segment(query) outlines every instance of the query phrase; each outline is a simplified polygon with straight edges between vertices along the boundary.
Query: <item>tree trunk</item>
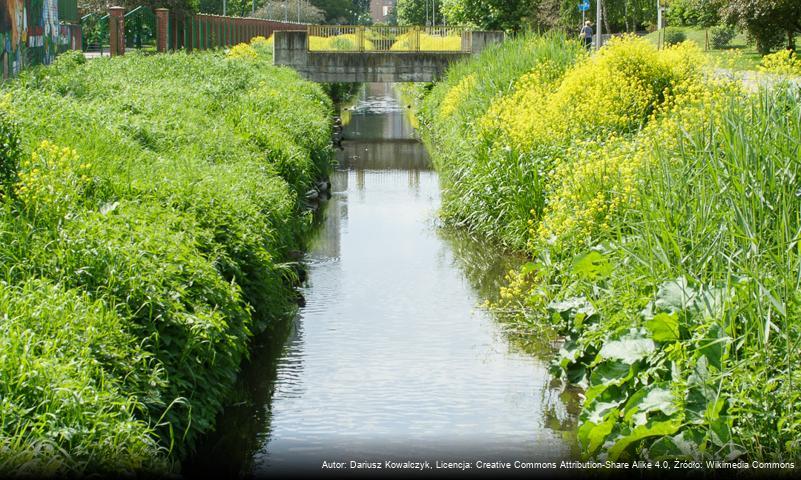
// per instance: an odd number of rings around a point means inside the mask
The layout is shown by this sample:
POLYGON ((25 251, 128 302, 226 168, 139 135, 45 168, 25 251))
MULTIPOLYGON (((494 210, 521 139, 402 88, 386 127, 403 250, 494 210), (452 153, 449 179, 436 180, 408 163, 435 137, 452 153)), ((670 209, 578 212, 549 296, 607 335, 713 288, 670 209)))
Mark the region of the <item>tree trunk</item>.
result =
POLYGON ((602 12, 603 22, 605 30, 605 34, 611 34, 611 31, 609 26, 607 10, 607 6, 606 2, 602 2, 602 12))
POLYGON ((788 41, 788 49, 792 51, 795 51, 796 47, 795 37, 795 33, 792 29, 787 31, 788 41))
POLYGON ((629 24, 629 20, 628 7, 629 2, 628 0, 624 0, 624 19, 626 31, 627 33, 631 33, 631 29, 629 24))

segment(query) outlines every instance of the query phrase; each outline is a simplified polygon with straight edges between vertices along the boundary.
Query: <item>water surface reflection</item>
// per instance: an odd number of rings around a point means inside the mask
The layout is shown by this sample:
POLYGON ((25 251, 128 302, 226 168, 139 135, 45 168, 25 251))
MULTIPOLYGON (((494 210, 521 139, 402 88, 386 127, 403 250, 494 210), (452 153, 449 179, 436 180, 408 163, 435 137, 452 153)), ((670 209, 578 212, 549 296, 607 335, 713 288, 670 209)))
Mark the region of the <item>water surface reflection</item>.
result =
POLYGON ((485 244, 436 228, 439 193, 438 178, 421 143, 416 141, 390 86, 372 85, 351 113, 337 170, 332 176, 333 192, 308 252, 309 280, 302 290, 306 303, 282 337, 286 342, 262 345, 240 383, 240 403, 225 410, 216 436, 208 443, 196 468, 215 468, 229 474, 254 475, 305 468, 317 473, 323 460, 455 459, 496 458, 539 459, 568 458, 572 453, 560 430, 570 430, 572 420, 558 394, 549 387, 548 364, 509 339, 502 325, 476 307, 512 265, 515 259, 492 254, 485 244))

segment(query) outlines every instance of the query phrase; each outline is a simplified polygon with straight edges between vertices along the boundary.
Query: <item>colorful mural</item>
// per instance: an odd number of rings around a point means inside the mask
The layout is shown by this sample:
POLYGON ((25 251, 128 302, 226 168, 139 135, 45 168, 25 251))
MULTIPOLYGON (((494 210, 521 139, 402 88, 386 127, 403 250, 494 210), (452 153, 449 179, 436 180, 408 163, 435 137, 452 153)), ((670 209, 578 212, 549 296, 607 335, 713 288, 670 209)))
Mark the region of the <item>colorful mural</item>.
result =
POLYGON ((58 0, 0 0, 0 48, 0 56, 2 60, 3 76, 14 75, 27 65, 51 63, 57 53, 72 47, 74 43, 73 26, 59 24, 58 0))

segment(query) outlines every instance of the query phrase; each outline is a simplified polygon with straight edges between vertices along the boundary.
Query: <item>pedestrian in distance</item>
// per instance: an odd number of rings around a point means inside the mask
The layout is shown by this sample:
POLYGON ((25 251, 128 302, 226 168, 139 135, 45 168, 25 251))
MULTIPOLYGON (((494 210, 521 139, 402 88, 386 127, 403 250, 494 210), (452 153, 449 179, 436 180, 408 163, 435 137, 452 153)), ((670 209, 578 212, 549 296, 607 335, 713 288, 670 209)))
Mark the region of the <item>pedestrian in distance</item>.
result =
POLYGON ((580 32, 580 36, 584 43, 585 48, 588 50, 591 48, 592 42, 593 32, 592 25, 591 21, 587 20, 584 24, 580 32))

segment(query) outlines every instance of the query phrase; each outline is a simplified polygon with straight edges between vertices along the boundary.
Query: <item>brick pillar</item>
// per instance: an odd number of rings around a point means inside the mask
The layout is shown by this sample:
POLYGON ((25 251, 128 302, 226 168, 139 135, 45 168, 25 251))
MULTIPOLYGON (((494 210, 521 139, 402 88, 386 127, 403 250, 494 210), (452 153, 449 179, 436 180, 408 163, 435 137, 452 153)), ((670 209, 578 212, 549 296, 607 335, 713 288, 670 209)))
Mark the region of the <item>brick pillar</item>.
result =
POLYGON ((187 18, 184 23, 185 41, 184 47, 187 52, 192 52, 194 48, 193 44, 195 31, 194 24, 194 17, 190 15, 187 18))
POLYGON ((109 8, 109 27, 110 49, 110 56, 124 55, 125 51, 125 40, 124 17, 125 8, 114 6, 109 8))
POLYGON ((73 49, 77 51, 82 51, 82 29, 81 25, 77 24, 72 26, 71 31, 72 31, 73 49))
POLYGON ((155 8, 156 24, 156 41, 157 51, 163 53, 167 51, 168 47, 168 28, 169 10, 165 8, 155 8))

